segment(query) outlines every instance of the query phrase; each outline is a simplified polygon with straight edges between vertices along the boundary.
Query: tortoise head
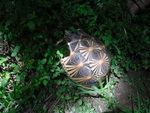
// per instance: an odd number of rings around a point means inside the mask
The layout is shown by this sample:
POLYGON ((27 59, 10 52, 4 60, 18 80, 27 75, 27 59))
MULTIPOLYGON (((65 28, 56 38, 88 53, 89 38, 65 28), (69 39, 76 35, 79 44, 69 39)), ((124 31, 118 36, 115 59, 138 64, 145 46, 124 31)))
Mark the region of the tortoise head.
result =
POLYGON ((73 33, 69 32, 71 31, 65 30, 65 36, 64 37, 67 42, 71 42, 77 40, 81 39, 80 38, 80 34, 79 36, 78 32, 73 33))

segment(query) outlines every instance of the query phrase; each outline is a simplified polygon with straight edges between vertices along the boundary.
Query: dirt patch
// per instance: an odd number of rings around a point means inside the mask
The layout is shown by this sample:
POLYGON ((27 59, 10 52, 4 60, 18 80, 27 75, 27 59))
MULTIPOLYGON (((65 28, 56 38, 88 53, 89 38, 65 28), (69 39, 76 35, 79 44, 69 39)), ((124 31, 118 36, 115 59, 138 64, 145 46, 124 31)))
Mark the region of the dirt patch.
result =
MULTIPOLYGON (((126 82, 122 79, 120 79, 118 84, 116 85, 115 90, 115 94, 114 94, 116 99, 118 100, 118 103, 127 108, 132 109, 136 109, 137 107, 132 98, 133 96, 134 98, 137 97, 136 94, 136 90, 132 87, 130 86, 128 82, 126 82)), ((118 107, 121 109, 123 108, 118 107)))
MULTIPOLYGON (((118 83, 115 85, 114 86, 115 89, 114 96, 120 105, 126 108, 131 110, 132 111, 138 109, 137 102, 136 104, 135 99, 139 98, 142 99, 149 99, 150 97, 149 91, 150 83, 150 79, 149 75, 150 75, 149 71, 145 71, 139 72, 131 71, 131 70, 127 72, 127 76, 124 78, 120 78, 118 83)), ((96 98, 92 97, 88 96, 90 97, 83 97, 82 100, 85 101, 86 99, 86 102, 91 103, 92 107, 94 108, 97 113, 104 113, 106 111, 112 111, 108 108, 107 107, 106 102, 101 100, 101 98, 96 98)), ((66 113, 70 113, 71 111, 72 106, 76 106, 77 109, 77 103, 69 103, 70 108, 67 108, 69 109, 64 112, 66 113)), ((116 106, 116 111, 114 112, 124 111, 124 109, 122 107, 116 106)))

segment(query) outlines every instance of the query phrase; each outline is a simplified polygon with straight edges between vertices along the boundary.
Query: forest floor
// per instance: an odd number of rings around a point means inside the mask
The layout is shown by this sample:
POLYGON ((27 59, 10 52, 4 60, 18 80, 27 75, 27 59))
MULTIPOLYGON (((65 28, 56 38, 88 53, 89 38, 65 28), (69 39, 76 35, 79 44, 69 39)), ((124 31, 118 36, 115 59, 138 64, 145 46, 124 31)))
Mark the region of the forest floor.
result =
MULTIPOLYGON (((142 71, 138 72, 130 70, 127 73, 127 77, 118 79, 120 81, 113 86, 114 88, 114 97, 118 103, 119 106, 115 106, 115 111, 107 107, 107 103, 104 101, 99 97, 88 95, 88 96, 83 95, 81 98, 81 100, 87 103, 90 103, 90 108, 93 108, 96 112, 97 113, 112 113, 121 111, 124 112, 124 109, 127 109, 131 111, 139 109, 140 106, 138 104, 140 101, 140 105, 143 101, 144 100, 149 100, 150 98, 149 90, 150 84, 150 71, 142 71)), ((54 108, 54 104, 55 106, 59 106, 64 103, 60 103, 58 98, 54 101, 47 101, 48 103, 44 104, 48 107, 49 105, 49 112, 47 113, 57 113, 54 108)), ((72 111, 75 107, 75 109, 79 109, 80 105, 79 107, 78 102, 74 103, 68 102, 64 104, 66 104, 67 107, 64 110, 65 113, 76 113, 72 111)), ((91 113, 95 113, 95 112, 91 112, 91 113)), ((82 112, 85 113, 87 112, 82 112)))
MULTIPOLYGON (((137 101, 141 101, 144 99, 145 100, 150 99, 149 89, 150 85, 150 71, 145 71, 139 72, 131 71, 131 70, 127 72, 127 80, 120 78, 118 83, 115 85, 114 86, 115 91, 114 92, 114 98, 119 102, 117 103, 128 109, 133 110, 140 109, 137 107, 139 107, 137 102, 136 100, 139 99, 141 99, 137 101)), ((107 109, 107 105, 106 102, 101 100, 100 98, 88 97, 83 97, 83 100, 85 100, 89 103, 91 103, 93 107, 97 112, 98 113, 102 113, 106 111, 110 111, 108 107, 107 109)), ((122 108, 122 107, 117 106, 116 109, 118 109, 120 111, 125 111, 122 108)), ((66 111, 66 113, 70 113, 70 111, 66 111)))
MULTIPOLYGON (((129 70, 126 74, 127 75, 124 79, 124 77, 119 78, 117 83, 113 86, 114 88, 114 93, 113 95, 116 100, 117 100, 118 104, 128 109, 133 110, 139 109, 138 102, 143 102, 143 100, 148 100, 149 102, 150 97, 150 93, 149 95, 150 89, 150 71, 148 70, 141 71, 136 72, 136 71, 129 70)), ((54 93, 55 96, 53 100, 49 99, 53 96, 52 95, 48 95, 48 97, 45 102, 41 103, 46 107, 49 108, 48 113, 57 113, 55 110, 55 106, 59 106, 62 104, 66 104, 67 107, 62 110, 66 113, 75 113, 73 112, 72 112, 73 106, 76 110, 79 107, 78 102, 74 103, 69 102, 65 103, 60 102, 60 99, 56 97, 56 96, 54 93)), ((110 111, 113 110, 107 107, 107 103, 104 101, 99 97, 88 95, 88 96, 83 95, 81 98, 81 100, 87 103, 90 103, 90 108, 92 108, 98 113, 102 113, 106 111, 110 111)), ((123 108, 119 106, 115 106, 117 110, 121 111, 125 111, 124 110, 123 108)), ((34 109, 30 109, 25 112, 26 113, 34 113, 34 109)), ((2 53, 2 48, 1 50, 2 44, 2 40, 0 40, 1 48, 0 46, 0 50, 2 53)), ((150 106, 150 105, 146 105, 149 106, 150 106)))

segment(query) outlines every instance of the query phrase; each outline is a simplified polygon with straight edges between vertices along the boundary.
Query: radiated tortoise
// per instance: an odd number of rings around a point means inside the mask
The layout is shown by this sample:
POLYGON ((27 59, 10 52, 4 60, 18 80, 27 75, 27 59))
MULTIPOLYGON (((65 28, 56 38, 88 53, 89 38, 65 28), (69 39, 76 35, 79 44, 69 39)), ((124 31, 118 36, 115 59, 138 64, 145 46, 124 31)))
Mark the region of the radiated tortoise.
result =
POLYGON ((89 88, 93 85, 98 85, 98 80, 103 80, 108 72, 110 67, 110 58, 106 49, 106 48, 102 42, 97 40, 93 37, 87 34, 81 30, 78 30, 78 32, 71 33, 71 32, 66 30, 65 33, 65 38, 69 47, 69 48, 70 53, 69 56, 65 57, 60 60, 63 67, 66 72, 68 77, 75 82, 80 85, 87 88, 88 86, 89 88))

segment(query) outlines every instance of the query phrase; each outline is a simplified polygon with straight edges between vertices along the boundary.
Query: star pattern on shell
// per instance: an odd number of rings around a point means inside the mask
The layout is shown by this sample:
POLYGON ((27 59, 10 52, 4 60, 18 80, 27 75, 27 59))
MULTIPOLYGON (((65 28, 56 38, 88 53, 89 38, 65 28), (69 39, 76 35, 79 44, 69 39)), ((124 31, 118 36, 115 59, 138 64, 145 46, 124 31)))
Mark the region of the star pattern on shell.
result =
POLYGON ((109 70, 110 66, 110 58, 107 52, 106 48, 102 42, 94 40, 96 39, 87 34, 82 31, 82 32, 80 31, 76 33, 72 33, 68 31, 67 30, 67 34, 65 36, 68 41, 69 50, 70 52, 69 56, 62 58, 60 61, 69 78, 77 83, 86 87, 87 86, 89 87, 98 82, 98 80, 103 78, 104 77, 105 77, 109 70))

